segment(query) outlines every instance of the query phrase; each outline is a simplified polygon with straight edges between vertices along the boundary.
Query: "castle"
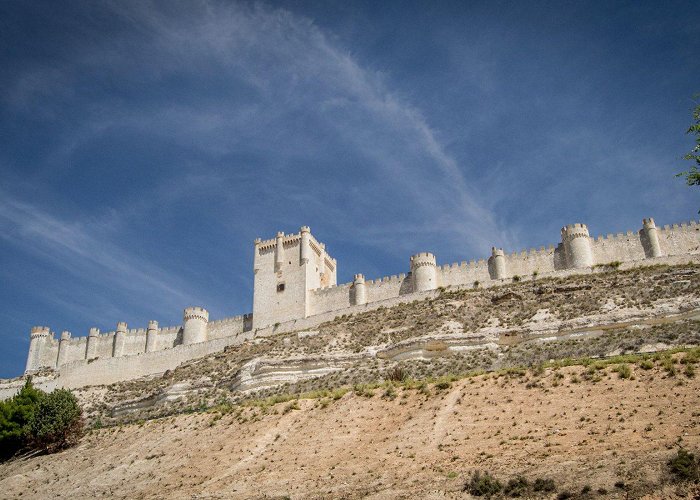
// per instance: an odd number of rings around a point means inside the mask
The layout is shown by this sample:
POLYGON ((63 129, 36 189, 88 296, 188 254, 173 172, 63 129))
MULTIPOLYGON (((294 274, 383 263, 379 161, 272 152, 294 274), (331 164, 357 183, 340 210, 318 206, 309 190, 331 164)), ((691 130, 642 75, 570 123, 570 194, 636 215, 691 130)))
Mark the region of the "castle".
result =
POLYGON ((508 254, 499 248, 493 248, 489 259, 439 266, 433 253, 421 253, 411 256, 409 273, 367 281, 362 274, 356 274, 352 282, 337 286, 337 261, 327 253, 325 245, 314 238, 306 225, 296 234, 277 233, 274 239, 254 241, 254 297, 252 314, 210 321, 208 311, 202 307, 186 307, 182 325, 162 327, 154 319, 145 328, 129 329, 124 321, 117 323, 115 331, 103 332, 91 327, 87 337, 73 337, 65 330, 57 340, 49 327, 39 326, 31 328, 26 374, 52 368, 57 376, 56 386, 76 387, 92 384, 105 384, 164 372, 188 360, 204 356, 258 337, 311 328, 339 316, 430 296, 447 287, 487 287, 527 278, 559 276, 572 273, 593 272, 611 265, 633 266, 660 263, 683 263, 700 259, 700 225, 696 221, 657 228, 653 219, 644 219, 640 231, 591 238, 586 225, 578 223, 562 227, 559 245, 508 254))

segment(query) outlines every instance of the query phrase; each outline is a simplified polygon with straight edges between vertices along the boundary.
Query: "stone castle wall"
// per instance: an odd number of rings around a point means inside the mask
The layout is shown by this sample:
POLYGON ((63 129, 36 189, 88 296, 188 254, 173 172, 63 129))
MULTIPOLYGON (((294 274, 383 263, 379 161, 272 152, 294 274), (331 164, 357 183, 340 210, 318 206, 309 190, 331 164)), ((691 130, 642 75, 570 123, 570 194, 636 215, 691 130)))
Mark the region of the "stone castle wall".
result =
POLYGON ((95 330, 87 337, 71 337, 67 331, 59 339, 46 327, 33 327, 27 365, 27 373, 43 368, 56 369, 60 380, 72 387, 89 384, 109 383, 161 372, 193 359, 258 336, 265 336, 315 327, 338 316, 419 299, 445 287, 493 286, 534 276, 562 276, 577 272, 593 272, 596 267, 615 262, 623 263, 623 267, 661 263, 681 263, 684 259, 700 257, 700 226, 697 222, 656 228, 652 219, 646 219, 640 231, 590 238, 585 225, 575 224, 562 228, 562 241, 557 245, 508 254, 494 247, 490 259, 437 266, 433 254, 424 253, 411 257, 409 273, 372 280, 356 275, 352 283, 335 285, 336 263, 325 251, 325 246, 314 239, 306 227, 297 235, 279 234, 275 240, 256 241, 254 314, 208 321, 208 312, 202 308, 186 308, 183 318, 183 325, 159 328, 155 322, 149 323, 149 328, 128 329, 121 322, 115 331, 100 333, 95 330), (277 291, 282 282, 285 286, 283 291, 277 291))

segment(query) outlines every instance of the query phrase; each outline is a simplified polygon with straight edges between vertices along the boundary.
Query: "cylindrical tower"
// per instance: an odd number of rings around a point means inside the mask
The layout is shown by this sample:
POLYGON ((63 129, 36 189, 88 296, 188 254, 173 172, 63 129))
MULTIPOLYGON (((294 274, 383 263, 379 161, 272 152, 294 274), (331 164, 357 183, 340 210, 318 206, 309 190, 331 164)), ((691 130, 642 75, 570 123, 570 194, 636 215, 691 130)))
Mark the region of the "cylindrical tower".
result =
POLYGON ((283 232, 278 232, 276 238, 275 261, 275 271, 279 271, 284 263, 284 248, 283 244, 284 234, 283 232))
POLYGON ((64 364, 65 364, 67 358, 68 344, 71 337, 71 333, 67 331, 62 331, 60 338, 56 363, 56 368, 58 368, 64 364))
POLYGON ((561 230, 561 235, 566 257, 567 266, 570 268, 584 268, 593 266, 593 257, 588 229, 586 225, 581 223, 578 223, 565 226, 561 230))
POLYGON ((209 314, 208 311, 201 307, 189 307, 184 310, 183 333, 182 339, 183 345, 187 345, 207 341, 207 326, 209 318, 209 314))
POLYGON ((300 256, 300 260, 302 265, 308 263, 310 260, 311 249, 310 246, 310 228, 307 226, 302 226, 300 230, 301 242, 300 256))
POLYGON ((413 255, 410 259, 410 269, 412 274, 413 288, 413 292, 432 290, 438 288, 437 277, 437 269, 435 256, 431 253, 426 252, 413 255))
POLYGON ((89 333, 87 340, 86 347, 86 352, 85 359, 91 359, 97 357, 97 338, 100 332, 99 328, 91 327, 89 333))
POLYGON ((148 322, 146 338, 146 352, 151 352, 156 350, 157 345, 158 321, 152 320, 148 322))
POLYGON ((127 328, 127 322, 118 322, 114 337, 113 350, 112 357, 119 357, 123 355, 124 348, 125 344, 125 340, 127 328))
POLYGON ((363 305, 367 303, 367 293, 365 281, 363 274, 355 274, 353 283, 354 295, 354 305, 363 305))
POLYGON ((25 373, 37 370, 41 367, 43 353, 50 334, 50 328, 46 326, 35 326, 31 328, 30 337, 30 346, 25 369, 25 373))
POLYGON ((501 248, 492 247, 491 266, 492 271, 491 275, 493 279, 505 279, 507 274, 506 269, 505 255, 503 249, 501 248))
POLYGON ((653 218, 645 218, 643 221, 643 228, 642 232, 644 240, 643 245, 645 249, 646 256, 651 258, 656 257, 661 257, 662 253, 660 247, 657 229, 653 218))

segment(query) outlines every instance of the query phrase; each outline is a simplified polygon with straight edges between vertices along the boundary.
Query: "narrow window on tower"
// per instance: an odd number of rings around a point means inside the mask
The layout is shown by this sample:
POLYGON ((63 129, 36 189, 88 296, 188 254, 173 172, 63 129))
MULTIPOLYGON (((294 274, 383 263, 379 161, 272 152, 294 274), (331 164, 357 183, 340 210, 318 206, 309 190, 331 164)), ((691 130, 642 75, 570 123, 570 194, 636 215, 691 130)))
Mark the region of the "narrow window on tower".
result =
POLYGON ((283 283, 279 283, 277 286, 277 292, 283 292, 285 288, 285 284, 283 283))

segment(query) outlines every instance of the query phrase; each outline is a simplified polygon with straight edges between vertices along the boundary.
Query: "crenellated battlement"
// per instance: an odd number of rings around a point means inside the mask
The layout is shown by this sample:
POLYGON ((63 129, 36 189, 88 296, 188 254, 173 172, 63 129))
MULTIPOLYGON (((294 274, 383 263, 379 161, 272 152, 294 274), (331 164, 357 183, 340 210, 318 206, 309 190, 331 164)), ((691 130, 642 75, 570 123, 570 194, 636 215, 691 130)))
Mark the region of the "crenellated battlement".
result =
POLYGON ((202 307, 198 306, 189 307, 184 309, 184 319, 185 321, 193 319, 199 319, 205 322, 209 322, 209 314, 207 310, 202 307))
POLYGON ((46 326, 35 326, 31 328, 30 338, 46 338, 51 336, 50 328, 46 326))
POLYGON ((581 273, 594 272, 597 266, 617 262, 630 266, 671 262, 689 258, 700 261, 700 224, 695 220, 658 227, 652 217, 643 218, 640 229, 591 238, 586 224, 578 223, 562 226, 560 243, 515 251, 493 246, 488 257, 439 265, 433 252, 420 252, 409 257, 408 273, 368 279, 361 273, 354 273, 352 282, 336 285, 337 262, 311 233, 309 226, 302 226, 296 234, 279 233, 273 238, 265 240, 257 238, 254 243, 254 293, 252 313, 209 321, 209 311, 200 305, 183 309, 183 325, 160 327, 156 320, 150 320, 146 327, 128 329, 127 322, 118 322, 115 331, 102 332, 94 326, 85 337, 74 337, 65 329, 57 340, 48 326, 31 327, 29 352, 26 371, 31 372, 43 367, 69 370, 111 358, 126 358, 120 366, 128 368, 130 356, 158 356, 162 359, 172 352, 172 359, 181 362, 198 353, 210 352, 214 345, 232 345, 262 335, 292 330, 302 324, 308 327, 349 312, 360 311, 391 301, 418 298, 441 287, 481 287, 496 286, 513 279, 561 276, 575 271, 581 273))
POLYGON ((562 239, 565 241, 570 241, 577 238, 589 238, 589 233, 588 228, 586 224, 579 223, 575 223, 562 227, 561 232, 562 239))

